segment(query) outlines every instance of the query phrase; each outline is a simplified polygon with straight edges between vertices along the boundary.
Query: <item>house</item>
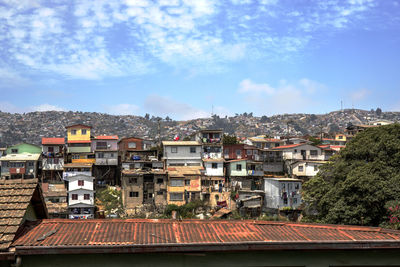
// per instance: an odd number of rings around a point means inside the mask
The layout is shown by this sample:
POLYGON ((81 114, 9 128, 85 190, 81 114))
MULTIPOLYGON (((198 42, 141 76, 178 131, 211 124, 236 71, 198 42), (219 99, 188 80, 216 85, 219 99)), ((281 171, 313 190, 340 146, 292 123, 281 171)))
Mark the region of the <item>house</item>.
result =
POLYGON ((263 167, 264 173, 271 174, 283 173, 284 171, 284 166, 283 155, 282 151, 271 149, 265 149, 260 152, 263 159, 263 167))
POLYGON ((92 139, 91 149, 95 154, 95 162, 93 166, 93 174, 96 179, 96 185, 102 187, 100 186, 110 185, 115 186, 113 185, 119 184, 119 177, 119 173, 117 173, 118 161, 118 136, 114 135, 110 136, 101 135, 103 136, 97 136, 92 139))
POLYGON ((121 165, 121 166, 123 170, 137 169, 163 169, 164 167, 164 162, 158 159, 158 151, 156 150, 138 150, 136 151, 131 151, 127 153, 129 153, 129 157, 125 157, 123 162, 122 160, 121 165))
POLYGON ((249 190, 254 190, 261 189, 262 183, 261 185, 261 180, 264 174, 262 168, 262 162, 256 162, 248 160, 242 159, 226 161, 226 175, 227 179, 229 179, 232 190, 237 191, 244 189, 249 190))
POLYGON ((62 175, 64 163, 64 158, 65 142, 64 138, 47 138, 43 137, 42 140, 42 182, 57 181, 62 181, 62 175))
POLYGON ((18 144, 7 148, 5 155, 6 154, 22 154, 26 153, 33 154, 41 154, 42 150, 40 146, 35 145, 27 143, 20 143, 18 144))
POLYGON ((272 211, 277 210, 284 208, 298 209, 301 204, 301 185, 302 181, 300 179, 286 178, 264 178, 264 190, 265 194, 264 203, 264 209, 268 211, 272 211))
POLYGON ((32 179, 28 180, 4 181, 0 181, 0 260, 4 257, 11 257, 12 255, 9 250, 10 246, 14 240, 19 237, 19 234, 23 231, 25 223, 33 222, 40 219, 44 219, 48 218, 48 215, 45 202, 39 185, 37 179, 32 179))
POLYGON ((186 167, 179 166, 173 167, 167 167, 168 175, 169 179, 167 189, 168 194, 167 199, 168 204, 183 205, 189 202, 196 200, 200 200, 201 190, 201 181, 202 171, 205 169, 201 166, 184 166, 186 167))
POLYGON ((167 206, 167 189, 168 177, 166 172, 161 169, 148 170, 140 169, 132 169, 130 170, 122 170, 121 175, 122 200, 125 211, 128 216, 136 214, 141 211, 141 206, 145 204, 150 204, 157 207, 167 206))
POLYGON ((131 155, 131 152, 139 151, 144 150, 143 139, 134 137, 125 137, 118 141, 118 148, 121 162, 125 162, 129 160, 133 159, 133 155, 131 155))
POLYGON ((94 189, 94 178, 92 175, 92 164, 88 163, 70 163, 64 165, 64 178, 68 183, 68 211, 70 219, 87 219, 94 218, 94 189))
POLYGON ((221 130, 200 130, 196 135, 196 141, 200 143, 202 146, 202 158, 207 159, 218 159, 222 158, 223 144, 223 131, 221 130))
POLYGON ((293 144, 276 147, 272 150, 278 151, 282 151, 282 156, 284 160, 319 160, 324 161, 329 159, 333 154, 334 153, 330 150, 324 150, 323 148, 315 146, 308 144, 301 143, 299 144, 293 144))
POLYGON ((250 137, 245 140, 244 143, 248 145, 254 146, 260 149, 268 149, 283 145, 284 143, 284 141, 280 139, 276 138, 268 138, 262 135, 260 136, 250 137))
POLYGON ((42 190, 49 216, 49 218, 68 218, 68 204, 67 202, 68 194, 64 183, 47 183, 43 182, 41 185, 42 190))
POLYGON ((257 148, 256 146, 244 144, 232 144, 230 145, 225 145, 224 148, 224 159, 228 160, 243 159, 247 159, 257 161, 262 161, 264 160, 262 156, 261 149, 257 148))
POLYGON ((305 161, 300 160, 302 161, 297 161, 293 163, 292 162, 291 168, 293 177, 305 180, 307 180, 315 176, 318 172, 320 168, 326 162, 322 161, 304 160, 305 161))
POLYGON ((19 236, 11 245, 10 255, 12 262, 34 267, 87 265, 98 266, 170 266, 191 266, 195 267, 214 266, 302 266, 306 267, 353 266, 375 267, 380 266, 397 266, 400 261, 400 231, 376 227, 319 224, 249 220, 191 220, 115 219, 87 220, 83 221, 54 219, 44 220, 31 227, 30 231, 19 236))
POLYGON ((14 179, 32 179, 38 177, 39 163, 41 158, 41 154, 21 153, 23 154, 8 154, 0 158, 1 166, 1 179, 7 179, 5 180, 14 179))
POLYGON ((202 166, 202 146, 200 142, 194 141, 162 141, 163 149, 163 158, 165 162, 166 167, 179 166, 202 166))
POLYGON ((68 161, 70 163, 96 163, 95 155, 91 148, 91 126, 86 125, 82 124, 76 124, 66 127, 67 131, 67 141, 68 147, 67 145, 68 161))

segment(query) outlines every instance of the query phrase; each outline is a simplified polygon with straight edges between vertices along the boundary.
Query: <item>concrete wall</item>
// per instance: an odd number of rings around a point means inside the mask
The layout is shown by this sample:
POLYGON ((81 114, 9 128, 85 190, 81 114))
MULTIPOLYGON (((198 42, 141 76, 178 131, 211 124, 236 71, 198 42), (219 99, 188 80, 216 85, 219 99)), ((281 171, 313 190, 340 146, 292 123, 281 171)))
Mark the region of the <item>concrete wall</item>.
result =
POLYGON ((244 160, 240 161, 229 162, 228 164, 227 173, 228 171, 228 176, 247 176, 246 161, 244 160), (236 165, 241 165, 241 171, 239 171, 236 169, 236 165))
POLYGON ((224 176, 224 173, 223 162, 214 162, 217 164, 217 168, 215 169, 212 168, 212 162, 204 162, 204 165, 206 173, 205 175, 208 176, 224 176))
POLYGON ((301 182, 283 181, 272 179, 264 179, 264 192, 265 190, 264 207, 266 208, 275 209, 279 209, 285 207, 290 207, 295 209, 299 207, 301 203, 301 196, 300 192, 301 188, 301 182), (287 203, 284 203, 283 193, 286 192, 287 196, 287 203), (298 186, 298 189, 295 187, 298 186), (294 195, 291 193, 294 192, 294 195))

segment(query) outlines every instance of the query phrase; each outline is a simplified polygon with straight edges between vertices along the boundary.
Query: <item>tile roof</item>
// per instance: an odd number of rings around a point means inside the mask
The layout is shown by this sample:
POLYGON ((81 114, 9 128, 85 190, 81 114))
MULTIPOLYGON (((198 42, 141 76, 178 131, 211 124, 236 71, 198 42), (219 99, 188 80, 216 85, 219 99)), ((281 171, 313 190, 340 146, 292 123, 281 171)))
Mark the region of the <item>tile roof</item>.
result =
POLYGON ((107 136, 103 135, 105 136, 96 136, 95 139, 100 140, 117 140, 119 139, 117 135, 107 136))
POLYGON ((300 144, 292 144, 280 146, 272 148, 273 149, 281 149, 292 148, 297 147, 303 145, 307 145, 304 143, 300 144))
POLYGON ((216 220, 218 221, 198 220, 185 220, 181 221, 171 220, 135 219, 107 219, 85 220, 50 219, 42 221, 31 230, 12 243, 17 252, 25 250, 29 253, 45 253, 52 249, 61 253, 72 253, 74 248, 84 251, 99 249, 104 253, 108 249, 113 253, 120 253, 122 248, 137 249, 129 252, 182 251, 197 249, 199 251, 215 250, 237 250, 256 249, 260 250, 278 249, 348 249, 382 247, 400 248, 400 231, 370 227, 335 225, 305 224, 286 222, 216 220))
POLYGON ((47 138, 43 137, 42 140, 42 145, 60 145, 65 144, 65 139, 63 138, 47 138))
POLYGON ((37 181, 32 180, 28 180, 27 183, 4 183, 0 184, 0 250, 8 249, 12 242, 19 228, 23 222, 23 218, 29 205, 32 198, 34 192, 38 186, 37 181))

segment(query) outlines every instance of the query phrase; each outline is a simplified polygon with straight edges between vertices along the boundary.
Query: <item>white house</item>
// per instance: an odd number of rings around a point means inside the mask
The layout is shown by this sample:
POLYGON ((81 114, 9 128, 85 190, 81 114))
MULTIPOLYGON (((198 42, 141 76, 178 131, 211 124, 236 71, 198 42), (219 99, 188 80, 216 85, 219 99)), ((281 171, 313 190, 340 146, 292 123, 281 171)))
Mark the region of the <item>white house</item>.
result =
POLYGON ((166 167, 173 166, 202 166, 202 147, 200 143, 196 141, 163 141, 163 158, 165 161, 166 167))
POLYGON ((318 173, 320 166, 321 166, 326 162, 322 161, 311 161, 305 160, 307 161, 298 161, 293 163, 291 167, 293 175, 300 178, 309 178, 313 177, 318 173))
POLYGON ((92 176, 79 174, 69 178, 68 185, 68 203, 69 219, 89 219, 94 218, 94 183, 93 185, 94 177, 92 176))
POLYGON ((203 159, 204 166, 205 170, 205 175, 208 176, 214 176, 223 177, 224 175, 224 166, 223 168, 224 163, 224 159, 203 159))
POLYGON ((264 190, 265 194, 264 203, 264 208, 267 209, 274 209, 272 210, 281 209, 287 207, 294 209, 296 209, 300 206, 301 202, 301 196, 300 192, 301 188, 301 179, 285 178, 264 178, 264 190))
POLYGON ((308 144, 292 144, 290 145, 286 145, 273 148, 273 150, 278 150, 282 151, 282 156, 284 160, 320 160, 322 161, 327 160, 332 156, 333 152, 333 150, 327 149, 329 150, 319 147, 308 144))

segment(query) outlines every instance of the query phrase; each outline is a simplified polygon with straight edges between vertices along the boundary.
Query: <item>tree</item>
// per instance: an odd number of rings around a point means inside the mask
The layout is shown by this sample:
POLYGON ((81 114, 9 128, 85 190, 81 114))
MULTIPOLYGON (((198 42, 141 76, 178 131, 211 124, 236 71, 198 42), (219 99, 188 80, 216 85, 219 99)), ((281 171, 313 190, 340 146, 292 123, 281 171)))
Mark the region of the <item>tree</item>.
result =
POLYGON ((97 192, 96 199, 96 204, 99 206, 103 206, 105 211, 106 215, 115 214, 119 216, 121 216, 124 212, 123 206, 122 203, 122 196, 121 191, 113 187, 108 186, 108 187, 97 192))
POLYGON ((145 115, 145 119, 148 120, 150 119, 150 114, 146 113, 145 115))
POLYGON ((239 144, 238 143, 238 141, 236 137, 237 136, 225 135, 223 137, 223 145, 239 144))
POLYGON ((311 144, 315 146, 321 145, 322 144, 322 140, 318 138, 312 137, 312 135, 309 139, 309 141, 313 142, 311 144))
POLYGON ((367 225, 376 226, 385 224, 388 220, 388 211, 385 206, 394 201, 400 201, 400 145, 400 123, 368 129, 356 135, 356 136, 340 154, 333 156, 329 162, 322 166, 319 173, 303 185, 303 196, 305 204, 305 217, 310 220, 327 223, 342 224, 367 225))

